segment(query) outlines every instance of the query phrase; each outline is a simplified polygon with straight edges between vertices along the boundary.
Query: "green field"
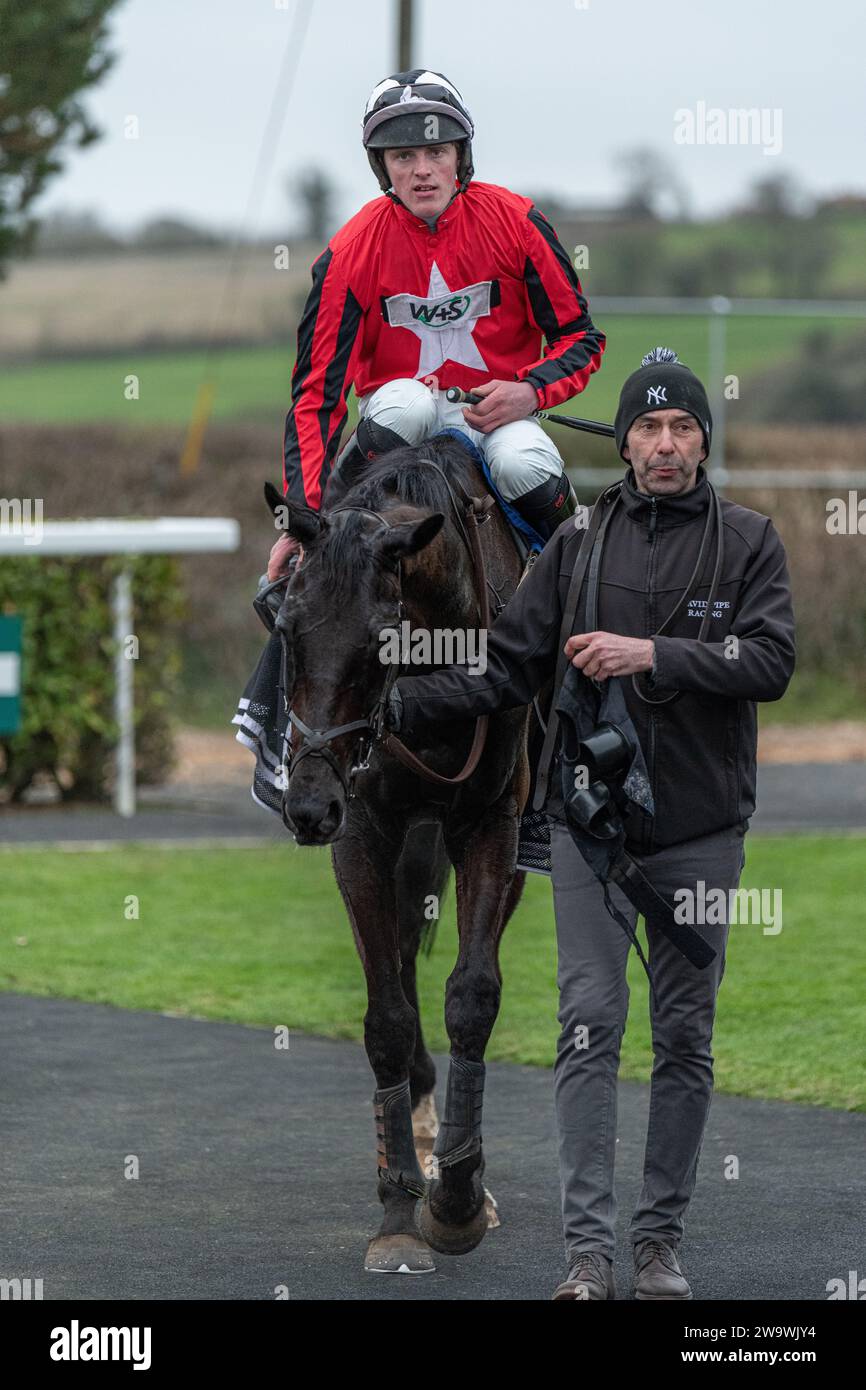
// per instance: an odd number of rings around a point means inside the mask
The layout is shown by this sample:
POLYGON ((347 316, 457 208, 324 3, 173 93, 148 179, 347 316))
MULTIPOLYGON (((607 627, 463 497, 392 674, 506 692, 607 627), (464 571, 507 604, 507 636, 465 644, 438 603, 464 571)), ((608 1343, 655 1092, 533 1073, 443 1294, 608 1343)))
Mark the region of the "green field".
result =
MULTIPOLYGON (((0 856, 3 910, 0 931, 0 989, 97 1001, 125 1007, 215 1018, 361 1040, 365 997, 362 974, 326 852, 285 846, 266 850, 162 849, 131 846, 96 854, 8 850, 0 856), (138 898, 138 919, 127 920, 124 907, 131 894, 138 898)), ((861 907, 865 842, 859 838, 751 837, 744 886, 782 888, 785 923, 777 936, 765 936, 758 925, 732 928, 714 1041, 718 1090, 858 1110, 866 1109, 862 988, 866 956, 861 907)), ((550 1067, 556 1047, 555 947, 549 883, 530 875, 524 899, 502 942, 503 1006, 487 1055, 492 1058, 550 1067)), ((419 971, 425 1029, 433 1049, 448 1050, 442 1020, 443 986, 456 951, 451 889, 434 949, 419 971)), ((646 1081, 651 1069, 646 980, 633 952, 630 965, 631 1013, 623 1047, 623 1077, 646 1081)))
MULTIPOLYGON (((0 418, 5 422, 83 423, 101 421, 125 421, 133 425, 161 423, 184 425, 189 421, 205 369, 205 352, 140 352, 130 349, 113 356, 51 360, 20 367, 5 367, 0 374, 0 418), (125 380, 131 373, 139 377, 139 400, 125 400, 125 380)), ((609 337, 603 367, 592 379, 586 391, 566 408, 575 413, 612 421, 622 380, 639 364, 642 354, 657 344, 672 346, 699 375, 705 376, 709 368, 706 319, 698 316, 646 316, 609 316, 598 321, 609 337)), ((219 357, 213 419, 225 421, 256 420, 268 423, 283 417, 288 406, 293 347, 268 347, 228 350, 219 357)), ((726 372, 739 375, 745 390, 749 376, 796 354, 804 336, 820 328, 848 334, 857 331, 859 320, 788 317, 734 317, 729 320, 726 372)))

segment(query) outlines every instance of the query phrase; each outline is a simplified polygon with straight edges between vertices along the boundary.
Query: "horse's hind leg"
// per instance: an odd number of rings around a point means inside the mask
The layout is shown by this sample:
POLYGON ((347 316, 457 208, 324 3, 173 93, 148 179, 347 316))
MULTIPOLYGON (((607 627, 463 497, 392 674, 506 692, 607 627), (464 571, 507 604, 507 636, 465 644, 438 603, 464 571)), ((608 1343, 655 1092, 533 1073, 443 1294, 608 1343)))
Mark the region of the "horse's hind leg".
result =
POLYGON ((333 847, 333 862, 337 881, 348 912, 367 982, 368 1008, 365 1017, 365 1048, 377 1082, 374 1105, 377 1145, 378 1194, 384 1210, 381 1228, 369 1244, 364 1268, 370 1272, 425 1273, 434 1268, 431 1252, 420 1237, 415 1218, 416 1205, 426 1186, 414 1148, 409 1072, 416 1045, 417 1017, 414 1006, 407 1000, 401 983, 393 849, 368 826, 362 828, 356 823, 333 847))

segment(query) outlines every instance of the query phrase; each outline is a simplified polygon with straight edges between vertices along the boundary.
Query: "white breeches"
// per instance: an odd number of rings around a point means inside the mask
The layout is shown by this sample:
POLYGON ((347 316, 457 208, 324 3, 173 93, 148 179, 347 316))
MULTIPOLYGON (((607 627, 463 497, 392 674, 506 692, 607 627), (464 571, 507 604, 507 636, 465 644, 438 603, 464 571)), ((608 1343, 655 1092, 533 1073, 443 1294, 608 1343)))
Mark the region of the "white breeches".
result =
POLYGON ((398 379, 359 399, 359 413, 394 431, 410 445, 416 445, 446 427, 457 428, 473 442, 486 459, 495 485, 507 502, 516 499, 563 472, 563 461, 556 447, 537 420, 527 418, 504 425, 486 434, 469 427, 463 417, 463 406, 448 401, 444 391, 434 392, 420 381, 412 379, 398 379))

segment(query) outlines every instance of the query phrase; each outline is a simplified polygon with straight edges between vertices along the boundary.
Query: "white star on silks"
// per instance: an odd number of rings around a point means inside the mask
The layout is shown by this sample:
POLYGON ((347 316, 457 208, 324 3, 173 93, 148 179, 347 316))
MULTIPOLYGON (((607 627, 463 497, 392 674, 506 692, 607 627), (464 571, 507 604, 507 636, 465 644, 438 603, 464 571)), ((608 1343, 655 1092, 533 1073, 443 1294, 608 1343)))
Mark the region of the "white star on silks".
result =
MULTIPOLYGON (((472 336, 472 331, 477 321, 477 317, 465 319, 459 326, 435 329, 418 322, 405 326, 419 337, 421 344, 419 365, 415 375, 416 380, 431 375, 447 360, 483 371, 489 370, 472 336)), ((438 298, 452 293, 434 260, 431 269, 427 298, 438 298)))

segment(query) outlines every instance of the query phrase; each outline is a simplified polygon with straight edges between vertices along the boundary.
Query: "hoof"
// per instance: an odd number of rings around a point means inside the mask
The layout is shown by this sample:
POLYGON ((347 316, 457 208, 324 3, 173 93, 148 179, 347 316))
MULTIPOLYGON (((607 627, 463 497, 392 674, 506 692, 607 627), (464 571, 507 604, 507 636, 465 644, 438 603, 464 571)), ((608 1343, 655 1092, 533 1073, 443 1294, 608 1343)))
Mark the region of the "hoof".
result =
POLYGON ((409 1233, 374 1237, 369 1244, 364 1266, 366 1273, 424 1274, 436 1270, 431 1251, 423 1240, 409 1233))
POLYGON ((483 1238, 488 1228, 488 1213, 486 1199, 475 1215, 464 1225, 446 1225, 437 1219, 430 1207, 429 1197, 425 1197, 419 1209, 418 1220, 419 1229, 423 1238, 434 1250, 451 1255, 459 1255, 467 1253, 476 1248, 483 1238))
POLYGON ((498 1212, 498 1205, 490 1190, 484 1187, 485 1198, 484 1209, 486 1213, 487 1223, 487 1229, 490 1230, 501 1226, 501 1222, 498 1212))

